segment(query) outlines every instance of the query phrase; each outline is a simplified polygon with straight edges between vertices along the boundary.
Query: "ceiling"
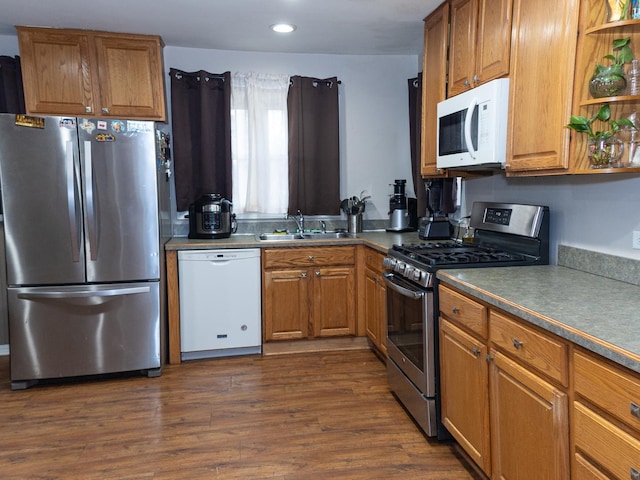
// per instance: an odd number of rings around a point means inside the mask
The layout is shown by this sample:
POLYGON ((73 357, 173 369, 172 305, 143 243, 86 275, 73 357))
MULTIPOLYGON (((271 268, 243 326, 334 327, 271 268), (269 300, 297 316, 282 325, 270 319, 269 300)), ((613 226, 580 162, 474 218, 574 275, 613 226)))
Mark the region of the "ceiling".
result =
POLYGON ((81 0, 0 0, 0 35, 15 35, 14 25, 26 25, 88 29, 161 35, 166 45, 185 47, 227 50, 367 55, 372 54, 419 54, 422 48, 423 20, 442 0, 137 0, 102 2, 81 0), (288 36, 272 32, 268 26, 282 22, 297 24, 297 30, 288 36))

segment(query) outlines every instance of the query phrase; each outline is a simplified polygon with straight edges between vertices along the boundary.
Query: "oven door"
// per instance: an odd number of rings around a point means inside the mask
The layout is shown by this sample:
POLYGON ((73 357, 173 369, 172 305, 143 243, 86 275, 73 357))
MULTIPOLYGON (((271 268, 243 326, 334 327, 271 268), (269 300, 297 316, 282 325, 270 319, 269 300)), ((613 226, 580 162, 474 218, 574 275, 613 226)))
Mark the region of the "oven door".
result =
POLYGON ((434 397, 436 393, 435 380, 435 350, 433 304, 433 290, 420 287, 388 271, 384 276, 387 287, 387 342, 388 356, 404 374, 425 397, 434 397))

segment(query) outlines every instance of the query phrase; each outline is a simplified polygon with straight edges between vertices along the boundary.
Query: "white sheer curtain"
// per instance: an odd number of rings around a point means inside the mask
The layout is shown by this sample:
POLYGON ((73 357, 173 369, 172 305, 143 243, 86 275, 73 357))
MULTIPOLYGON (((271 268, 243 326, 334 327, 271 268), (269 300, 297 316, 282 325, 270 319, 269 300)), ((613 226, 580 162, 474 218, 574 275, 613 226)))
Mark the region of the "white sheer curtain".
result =
POLYGON ((287 98, 290 76, 252 73, 246 74, 236 73, 232 76, 231 113, 233 207, 234 213, 286 214, 288 204, 288 139, 287 98))

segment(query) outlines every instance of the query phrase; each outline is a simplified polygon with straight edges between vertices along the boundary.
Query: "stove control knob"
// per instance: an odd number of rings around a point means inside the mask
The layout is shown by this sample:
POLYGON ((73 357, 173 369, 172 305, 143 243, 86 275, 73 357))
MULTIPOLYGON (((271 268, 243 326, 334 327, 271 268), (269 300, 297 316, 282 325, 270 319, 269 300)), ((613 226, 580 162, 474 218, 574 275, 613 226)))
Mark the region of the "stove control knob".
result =
POLYGON ((422 271, 418 269, 415 269, 412 273, 411 279, 417 282, 419 282, 422 275, 422 271))
POLYGON ((396 259, 395 259, 391 257, 385 257, 383 260, 383 267, 386 268, 393 270, 396 263, 397 262, 396 259))
POLYGON ((414 270, 415 272, 415 267, 408 265, 407 265, 403 273, 405 277, 410 279, 413 278, 414 270))
POLYGON ((399 273, 402 274, 404 273, 406 266, 407 265, 403 262, 399 261, 398 260, 394 266, 394 271, 399 273))

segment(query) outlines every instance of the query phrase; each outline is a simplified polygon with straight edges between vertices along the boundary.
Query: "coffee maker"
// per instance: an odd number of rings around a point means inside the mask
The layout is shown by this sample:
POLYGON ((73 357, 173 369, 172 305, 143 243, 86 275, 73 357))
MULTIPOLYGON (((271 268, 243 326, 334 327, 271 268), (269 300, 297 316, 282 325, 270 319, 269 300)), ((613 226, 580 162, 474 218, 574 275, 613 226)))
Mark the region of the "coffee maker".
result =
MULTIPOLYGON (((444 239, 449 239, 452 234, 452 228, 446 212, 445 197, 450 189, 445 188, 445 180, 441 179, 436 179, 425 182, 427 197, 427 206, 428 216, 421 218, 419 222, 418 232, 419 238, 427 240, 444 239)), ((452 184, 451 179, 447 179, 448 185, 452 184)))
POLYGON ((389 202, 389 226, 385 231, 394 232, 398 232, 415 231, 417 227, 417 200, 414 198, 407 198, 405 193, 406 179, 396 179, 393 185, 394 189, 394 193, 389 202))

